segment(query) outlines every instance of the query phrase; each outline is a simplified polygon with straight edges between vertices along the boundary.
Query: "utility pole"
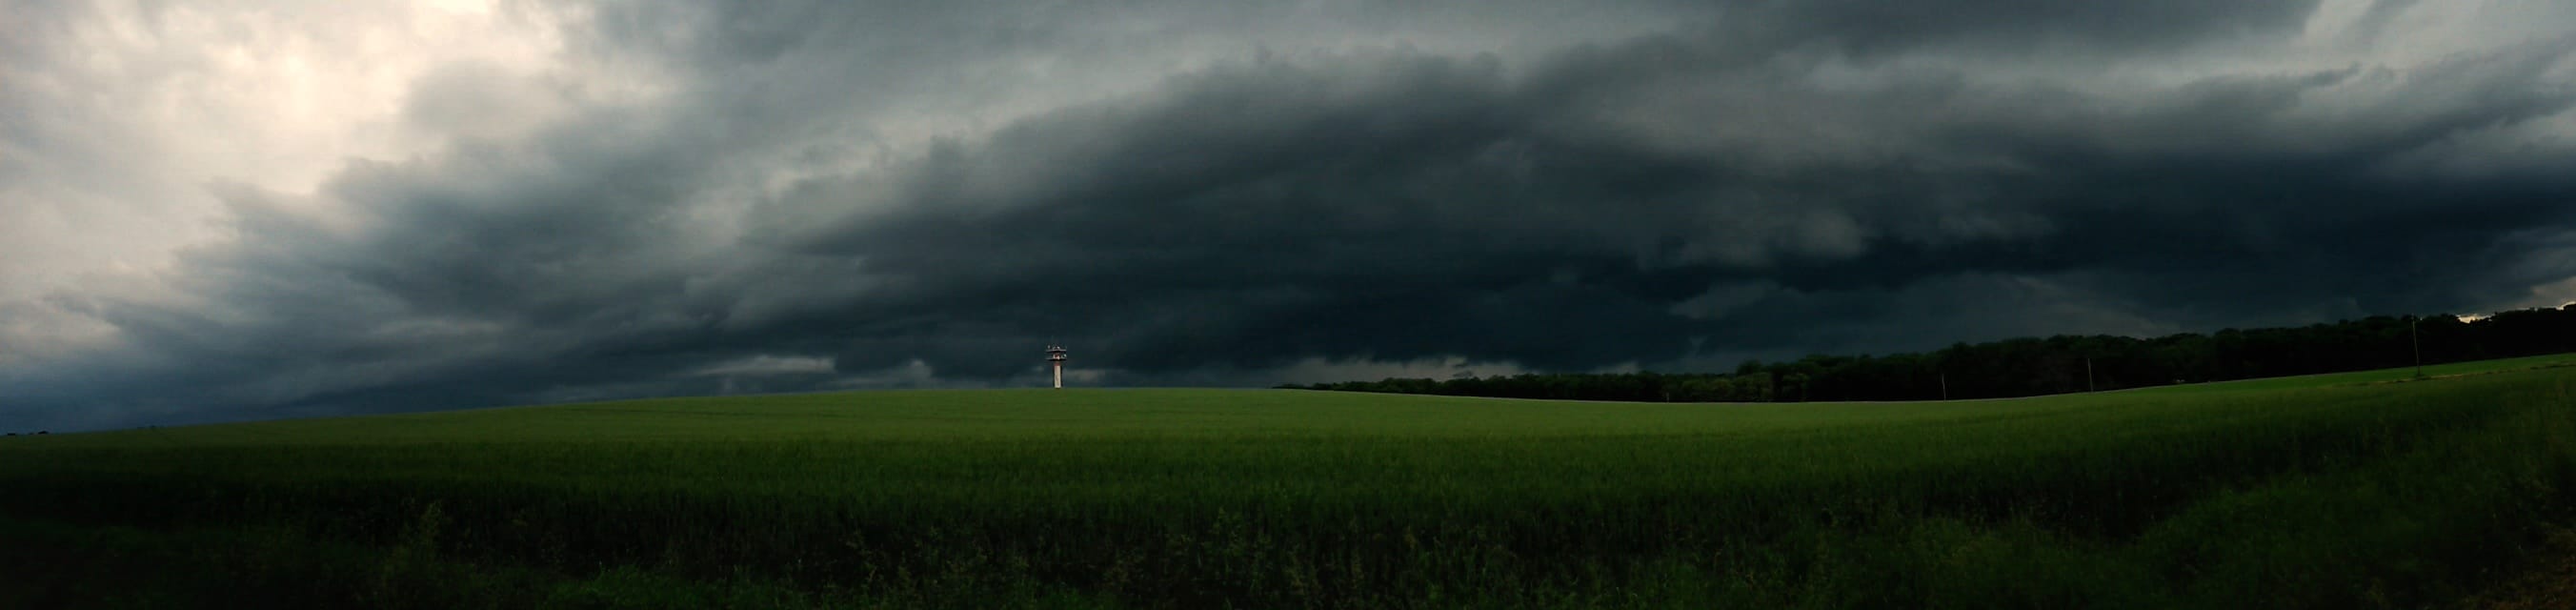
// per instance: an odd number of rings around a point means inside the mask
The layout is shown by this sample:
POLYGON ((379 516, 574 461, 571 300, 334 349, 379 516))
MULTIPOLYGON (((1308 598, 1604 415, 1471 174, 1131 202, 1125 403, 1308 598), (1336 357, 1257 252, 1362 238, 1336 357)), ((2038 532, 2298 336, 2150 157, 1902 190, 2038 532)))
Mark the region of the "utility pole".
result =
POLYGON ((2415 377, 2419 378, 2423 377, 2420 337, 2417 330, 2418 317, 2410 316, 2410 343, 2412 348, 2415 364, 2415 377))
POLYGON ((1939 377, 1941 394, 1941 399, 1945 401, 1949 399, 1949 394, 1947 390, 1946 377, 1946 372, 1938 373, 1939 377))
POLYGON ((2095 391, 2094 382, 2092 358, 2088 355, 2085 359, 2087 381, 2087 393, 2095 391))

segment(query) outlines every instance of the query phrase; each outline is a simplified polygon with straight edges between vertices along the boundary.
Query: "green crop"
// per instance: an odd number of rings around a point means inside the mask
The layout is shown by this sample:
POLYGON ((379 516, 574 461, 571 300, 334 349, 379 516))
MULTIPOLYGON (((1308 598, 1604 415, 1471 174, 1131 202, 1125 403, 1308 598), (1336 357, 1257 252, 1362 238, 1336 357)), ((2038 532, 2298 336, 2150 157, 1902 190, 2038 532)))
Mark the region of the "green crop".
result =
POLYGON ((2430 380, 2384 371, 2009 400, 1906 403, 1724 404, 1573 403, 1277 390, 908 391, 651 400, 8 438, 0 455, 0 607, 364 606, 369 607, 2037 607, 2416 607, 2453 600, 2497 578, 2576 505, 2576 369, 2553 357, 2433 367, 2430 380))

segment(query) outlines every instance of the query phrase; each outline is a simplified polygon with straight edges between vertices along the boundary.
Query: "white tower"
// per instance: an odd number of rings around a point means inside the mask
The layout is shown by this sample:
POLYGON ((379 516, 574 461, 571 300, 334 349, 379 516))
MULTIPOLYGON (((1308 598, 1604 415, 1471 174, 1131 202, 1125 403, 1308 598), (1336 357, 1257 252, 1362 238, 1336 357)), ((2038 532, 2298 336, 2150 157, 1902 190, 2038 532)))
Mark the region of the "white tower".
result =
POLYGON ((1063 386, 1063 366, 1067 356, 1067 350, 1061 346, 1049 345, 1046 350, 1053 369, 1054 382, 1053 387, 1060 390, 1063 386))

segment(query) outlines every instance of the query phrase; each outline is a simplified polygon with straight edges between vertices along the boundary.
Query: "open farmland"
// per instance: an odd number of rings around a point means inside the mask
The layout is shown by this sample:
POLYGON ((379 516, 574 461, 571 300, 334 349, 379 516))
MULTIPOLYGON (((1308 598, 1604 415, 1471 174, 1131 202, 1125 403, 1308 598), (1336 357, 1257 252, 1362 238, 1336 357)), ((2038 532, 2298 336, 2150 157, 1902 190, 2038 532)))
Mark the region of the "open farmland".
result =
POLYGON ((2399 370, 2008 400, 1913 403, 1715 404, 1582 403, 1268 390, 911 391, 651 400, 0 439, 0 607, 362 606, 367 607, 1522 607, 2417 607, 2447 603, 2514 576, 2576 502, 2576 357, 2432 366, 2425 381, 2399 370))

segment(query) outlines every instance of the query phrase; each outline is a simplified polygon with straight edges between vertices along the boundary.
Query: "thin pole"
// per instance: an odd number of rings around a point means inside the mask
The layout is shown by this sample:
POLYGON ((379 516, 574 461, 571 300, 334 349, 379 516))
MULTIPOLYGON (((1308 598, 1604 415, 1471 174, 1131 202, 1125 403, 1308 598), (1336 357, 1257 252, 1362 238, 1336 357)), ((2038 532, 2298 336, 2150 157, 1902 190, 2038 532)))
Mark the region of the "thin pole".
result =
POLYGON ((2418 318, 2410 316, 2410 338, 2415 364, 2415 377, 2423 377, 2420 339, 2417 329, 2418 318))
POLYGON ((1946 372, 1938 373, 1940 383, 1941 395, 1941 399, 1945 401, 1949 399, 1949 394, 1947 390, 1946 377, 1946 372))
POLYGON ((2087 392, 2094 392, 2093 366, 2091 357, 2087 356, 2085 360, 2087 379, 2087 392))

